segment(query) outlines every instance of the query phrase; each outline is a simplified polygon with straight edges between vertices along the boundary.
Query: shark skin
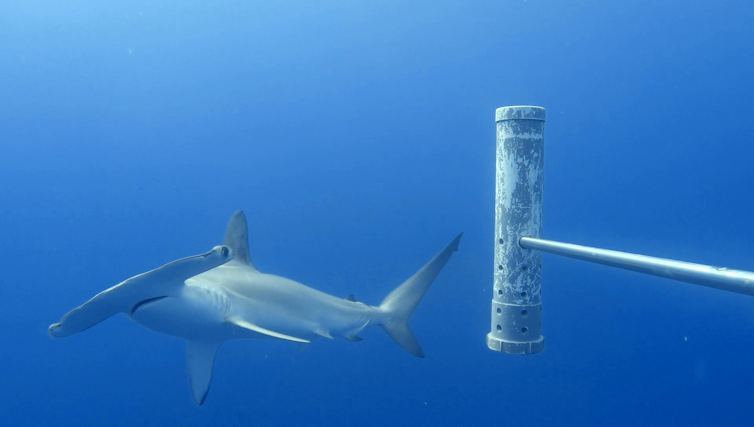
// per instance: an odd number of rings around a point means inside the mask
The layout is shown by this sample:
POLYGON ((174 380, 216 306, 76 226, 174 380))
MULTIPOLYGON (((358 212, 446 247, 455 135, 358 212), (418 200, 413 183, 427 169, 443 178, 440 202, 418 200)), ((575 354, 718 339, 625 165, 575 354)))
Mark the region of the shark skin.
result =
POLYGON ((259 272, 249 258, 247 221, 241 210, 230 218, 223 243, 206 254, 185 258, 127 280, 99 294, 81 306, 66 314, 60 322, 50 326, 49 334, 56 339, 80 332, 119 312, 124 313, 143 326, 155 331, 187 340, 187 365, 190 388, 195 402, 200 406, 206 398, 210 385, 215 355, 222 344, 229 339, 247 339, 268 338, 286 340, 297 344, 302 352, 313 342, 321 338, 331 339, 341 337, 351 341, 361 341, 357 334, 368 326, 381 326, 398 345, 416 357, 424 357, 424 353, 406 323, 428 288, 458 247, 462 234, 458 236, 420 270, 390 293, 379 306, 369 306, 349 296, 343 300, 283 277, 259 272))

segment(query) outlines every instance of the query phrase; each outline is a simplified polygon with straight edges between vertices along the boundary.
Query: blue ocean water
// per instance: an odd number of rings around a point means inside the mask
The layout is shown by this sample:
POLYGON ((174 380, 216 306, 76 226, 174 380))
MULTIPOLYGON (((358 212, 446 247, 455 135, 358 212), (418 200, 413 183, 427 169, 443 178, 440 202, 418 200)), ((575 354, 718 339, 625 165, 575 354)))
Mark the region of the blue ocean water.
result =
POLYGON ((0 312, 0 419, 3 425, 183 425, 375 425, 473 426, 485 423, 543 425, 750 425, 754 377, 749 361, 754 344, 754 299, 744 296, 545 255, 543 283, 544 353, 530 356, 501 355, 486 349, 493 273, 495 107, 526 104, 546 107, 545 238, 754 271, 752 188, 754 184, 754 6, 748 1, 385 1, 65 2, 7 0, 0 4, 0 220, 3 300, 0 312), (463 230, 462 245, 427 293, 410 323, 427 356, 418 360, 399 348, 378 327, 364 330, 362 343, 328 339, 301 355, 291 343, 270 340, 228 341, 216 357, 212 387, 204 406, 196 407, 188 390, 184 341, 145 329, 120 314, 78 335, 56 341, 48 337, 46 327, 100 291, 134 275, 221 244, 226 220, 239 208, 249 216, 251 257, 262 271, 283 275, 328 293, 376 304, 463 230))

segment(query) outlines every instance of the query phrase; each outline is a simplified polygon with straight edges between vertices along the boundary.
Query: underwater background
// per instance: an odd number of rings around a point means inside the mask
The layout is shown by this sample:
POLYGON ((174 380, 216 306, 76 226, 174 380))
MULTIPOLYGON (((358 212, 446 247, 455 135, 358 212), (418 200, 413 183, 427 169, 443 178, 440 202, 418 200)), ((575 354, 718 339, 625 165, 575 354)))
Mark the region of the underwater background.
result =
POLYGON ((486 348, 494 266, 495 108, 513 105, 538 105, 547 109, 544 238, 750 271, 754 270, 754 170, 754 3, 747 1, 202 1, 71 1, 6 0, 0 3, 0 259, 2 270, 0 321, 0 419, 3 425, 82 426, 482 425, 751 425, 754 394, 754 298, 549 255, 543 257, 543 353, 527 356, 502 355, 486 348), (221 243, 227 219, 240 208, 249 218, 251 258, 261 271, 282 275, 331 294, 375 304, 463 231, 460 248, 437 278, 409 322, 427 356, 420 360, 405 352, 377 327, 364 330, 362 343, 322 339, 301 355, 291 343, 274 340, 228 341, 217 354, 211 390, 203 407, 195 406, 188 389, 184 341, 148 330, 120 314, 76 336, 53 341, 46 327, 99 292, 127 278, 221 243))

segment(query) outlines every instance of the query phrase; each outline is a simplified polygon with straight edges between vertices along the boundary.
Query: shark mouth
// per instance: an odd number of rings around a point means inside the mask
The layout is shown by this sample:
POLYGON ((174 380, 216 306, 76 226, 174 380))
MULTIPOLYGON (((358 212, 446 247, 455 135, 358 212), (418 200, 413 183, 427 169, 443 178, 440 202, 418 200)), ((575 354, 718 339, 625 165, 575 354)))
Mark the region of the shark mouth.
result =
POLYGON ((167 297, 168 296, 158 296, 160 297, 151 298, 143 300, 134 305, 131 311, 131 314, 134 314, 138 309, 142 308, 146 305, 156 302, 163 299, 167 297))

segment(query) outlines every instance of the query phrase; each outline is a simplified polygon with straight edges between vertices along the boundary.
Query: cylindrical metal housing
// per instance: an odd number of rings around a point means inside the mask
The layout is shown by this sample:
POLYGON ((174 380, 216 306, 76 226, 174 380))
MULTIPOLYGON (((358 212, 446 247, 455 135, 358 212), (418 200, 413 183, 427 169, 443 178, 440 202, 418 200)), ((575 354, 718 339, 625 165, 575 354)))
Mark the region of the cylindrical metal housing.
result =
POLYGON ((494 291, 491 312, 491 331, 487 336, 488 347, 493 350, 511 354, 531 354, 540 352, 544 347, 544 338, 541 334, 541 290, 542 252, 524 249, 517 244, 522 236, 542 237, 544 158, 544 142, 545 108, 530 106, 512 106, 496 109, 497 142, 496 155, 496 187, 495 210, 494 291))

